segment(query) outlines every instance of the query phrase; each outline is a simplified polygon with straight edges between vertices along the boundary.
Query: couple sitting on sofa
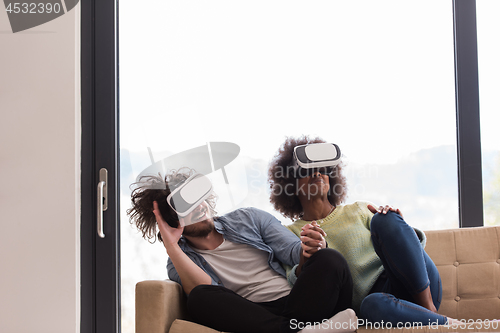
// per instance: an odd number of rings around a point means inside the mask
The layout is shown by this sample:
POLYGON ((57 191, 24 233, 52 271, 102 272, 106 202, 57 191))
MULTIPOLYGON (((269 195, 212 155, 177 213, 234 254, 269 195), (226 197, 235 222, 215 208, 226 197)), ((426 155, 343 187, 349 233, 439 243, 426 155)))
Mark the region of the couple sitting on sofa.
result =
POLYGON ((449 318, 437 314, 441 299, 441 281, 435 265, 423 249, 426 235, 406 224, 399 210, 388 206, 376 208, 371 204, 360 202, 348 205, 341 205, 346 196, 345 184, 339 150, 334 162, 327 166, 301 164, 304 156, 318 154, 326 145, 323 140, 304 137, 299 139, 288 139, 281 147, 270 166, 271 203, 285 216, 297 220, 287 229, 269 213, 253 208, 238 209, 223 216, 215 216, 215 199, 213 194, 187 214, 180 214, 173 204, 168 204, 166 199, 184 185, 193 172, 173 172, 164 178, 150 177, 133 191, 130 217, 146 238, 155 238, 157 232, 169 255, 168 268, 169 278, 179 283, 187 295, 187 309, 194 321, 220 331, 237 332, 354 332, 358 323, 356 313, 365 322, 417 323, 447 325, 449 318))

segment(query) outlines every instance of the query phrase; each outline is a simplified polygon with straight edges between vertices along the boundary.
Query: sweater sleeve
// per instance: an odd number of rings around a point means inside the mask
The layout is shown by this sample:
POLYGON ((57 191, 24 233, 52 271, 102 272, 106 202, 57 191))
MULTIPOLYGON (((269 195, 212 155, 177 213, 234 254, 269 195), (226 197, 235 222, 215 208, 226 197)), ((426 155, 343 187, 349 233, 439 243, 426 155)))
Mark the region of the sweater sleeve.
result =
POLYGON ((362 217, 362 220, 365 226, 368 230, 372 230, 370 228, 371 220, 374 214, 368 209, 368 205, 373 205, 371 206, 377 207, 376 205, 370 202, 366 201, 358 201, 356 203, 362 217))

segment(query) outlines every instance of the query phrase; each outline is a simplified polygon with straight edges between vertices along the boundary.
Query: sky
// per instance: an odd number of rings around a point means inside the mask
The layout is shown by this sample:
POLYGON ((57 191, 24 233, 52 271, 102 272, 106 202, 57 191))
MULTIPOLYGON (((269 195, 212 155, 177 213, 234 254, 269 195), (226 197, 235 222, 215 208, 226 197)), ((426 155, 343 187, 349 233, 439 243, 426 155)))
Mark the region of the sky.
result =
MULTIPOLYGON (((453 41, 451 1, 419 1, 419 5, 409 1, 316 1, 314 5, 293 1, 218 1, 152 2, 145 8, 128 5, 126 1, 120 4, 120 49, 121 147, 141 152, 150 147, 158 154, 163 151, 178 152, 212 141, 229 141, 239 145, 244 156, 267 160, 272 157, 286 136, 319 135, 328 141, 337 143, 348 158, 357 163, 392 163, 419 150, 441 145, 456 144, 453 41), (142 21, 126 22, 141 16, 142 21)), ((495 125, 500 121, 498 97, 498 67, 499 45, 479 35, 480 64, 483 68, 495 66, 495 71, 484 70, 480 73, 483 145, 485 149, 500 149, 495 125)), ((489 16, 492 11, 478 5, 479 29, 500 31, 498 23, 489 16)), ((499 6, 490 0, 490 6, 499 6)))
POLYGON ((451 6, 444 1, 438 2, 423 1, 421 7, 409 2, 391 1, 384 2, 384 8, 369 2, 319 1, 310 6, 297 1, 247 2, 221 1, 186 1, 185 5, 169 2, 154 2, 155 11, 142 12, 134 6, 129 8, 121 2, 121 11, 133 10, 136 17, 148 14, 148 20, 141 25, 126 25, 121 17, 120 40, 121 146, 137 152, 151 146, 154 152, 168 151, 177 152, 212 141, 229 141, 240 145, 243 155, 267 160, 272 157, 286 136, 318 135, 339 145, 346 156, 359 163, 391 163, 418 150, 455 142, 455 114, 453 40, 451 6), (380 10, 386 17, 372 13, 380 10))

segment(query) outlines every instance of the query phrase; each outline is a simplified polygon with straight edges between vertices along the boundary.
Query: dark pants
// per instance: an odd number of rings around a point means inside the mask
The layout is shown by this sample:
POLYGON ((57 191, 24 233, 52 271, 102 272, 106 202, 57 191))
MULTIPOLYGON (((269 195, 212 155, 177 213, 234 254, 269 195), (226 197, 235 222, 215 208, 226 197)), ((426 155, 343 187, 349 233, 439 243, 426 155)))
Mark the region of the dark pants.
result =
POLYGON ((229 332, 263 332, 298 332, 306 322, 320 322, 331 317, 337 313, 351 307, 352 297, 352 278, 346 261, 340 253, 332 249, 322 249, 314 254, 302 267, 302 271, 289 295, 270 302, 256 303, 250 301, 223 287, 208 285, 201 285, 194 288, 189 295, 187 303, 188 311, 195 322, 219 330, 229 332))

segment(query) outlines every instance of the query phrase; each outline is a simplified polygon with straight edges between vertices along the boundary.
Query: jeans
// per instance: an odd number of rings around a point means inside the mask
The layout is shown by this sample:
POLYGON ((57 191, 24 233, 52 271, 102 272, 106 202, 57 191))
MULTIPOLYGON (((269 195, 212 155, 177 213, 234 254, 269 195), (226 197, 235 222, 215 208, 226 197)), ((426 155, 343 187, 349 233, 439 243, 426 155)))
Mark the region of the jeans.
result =
POLYGON ((403 219, 400 215, 394 212, 389 212, 385 214, 376 213, 371 220, 372 243, 383 264, 385 270, 372 289, 372 293, 363 300, 360 311, 360 316, 365 322, 378 323, 391 323, 392 327, 406 323, 419 323, 423 325, 443 325, 447 323, 447 318, 416 304, 413 295, 421 292, 430 286, 433 303, 438 310, 442 296, 441 278, 435 265, 423 249, 415 232, 403 219))
POLYGON ((220 331, 231 332, 271 333, 284 332, 296 332, 303 328, 306 322, 320 322, 324 319, 329 319, 337 313, 351 307, 352 299, 352 278, 346 261, 340 253, 332 249, 322 249, 309 258, 302 267, 302 271, 289 295, 270 302, 254 303, 242 297, 225 287, 210 285, 200 285, 194 288, 188 296, 187 305, 188 312, 195 322, 220 331))

